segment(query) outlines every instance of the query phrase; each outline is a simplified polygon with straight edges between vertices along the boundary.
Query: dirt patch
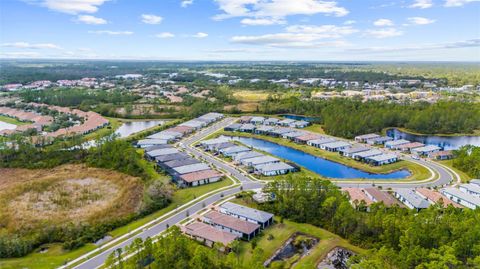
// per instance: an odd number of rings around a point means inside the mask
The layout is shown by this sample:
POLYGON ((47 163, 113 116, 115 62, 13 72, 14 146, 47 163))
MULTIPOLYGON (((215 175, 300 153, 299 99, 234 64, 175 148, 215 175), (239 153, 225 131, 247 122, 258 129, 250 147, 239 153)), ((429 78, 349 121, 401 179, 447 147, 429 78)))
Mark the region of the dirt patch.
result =
POLYGON ((140 179, 116 172, 104 169, 92 168, 81 165, 66 165, 51 169, 40 169, 36 170, 22 169, 0 169, 0 205, 4 209, 0 215, 0 226, 10 231, 21 229, 34 229, 45 224, 79 223, 83 222, 98 221, 127 216, 141 209, 143 197, 143 185, 140 179))

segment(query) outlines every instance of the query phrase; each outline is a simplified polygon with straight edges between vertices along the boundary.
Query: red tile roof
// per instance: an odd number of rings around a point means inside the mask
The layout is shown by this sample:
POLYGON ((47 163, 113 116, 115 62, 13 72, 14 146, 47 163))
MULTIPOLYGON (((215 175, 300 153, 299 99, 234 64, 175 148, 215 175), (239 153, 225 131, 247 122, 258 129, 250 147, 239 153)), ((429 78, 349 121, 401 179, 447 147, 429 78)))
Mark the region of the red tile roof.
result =
POLYGON ((216 211, 211 211, 204 215, 204 218, 206 218, 210 219, 213 223, 218 224, 222 226, 230 228, 234 230, 239 231, 246 234, 250 234, 252 233, 260 227, 260 225, 250 222, 234 217, 228 215, 222 214, 216 211))
POLYGON ((220 177, 223 175, 218 172, 213 170, 204 170, 202 171, 194 172, 185 174, 180 176, 180 178, 184 181, 189 182, 193 182, 211 178, 220 177))
POLYGON ((463 207, 459 205, 450 200, 446 197, 440 193, 426 188, 418 188, 414 190, 419 193, 421 195, 425 197, 429 200, 434 202, 435 203, 439 203, 441 199, 442 201, 443 199, 443 204, 446 208, 448 205, 452 205, 455 207, 463 207))
POLYGON ((349 196, 351 201, 359 201, 357 202, 365 201, 366 205, 369 205, 373 203, 373 202, 363 191, 363 189, 357 188, 343 188, 341 189, 348 193, 349 196))
POLYGON ((200 222, 194 222, 185 226, 185 233, 189 235, 206 239, 210 241, 217 242, 221 243, 226 246, 232 242, 238 237, 230 233, 223 231, 217 229, 207 224, 200 222))

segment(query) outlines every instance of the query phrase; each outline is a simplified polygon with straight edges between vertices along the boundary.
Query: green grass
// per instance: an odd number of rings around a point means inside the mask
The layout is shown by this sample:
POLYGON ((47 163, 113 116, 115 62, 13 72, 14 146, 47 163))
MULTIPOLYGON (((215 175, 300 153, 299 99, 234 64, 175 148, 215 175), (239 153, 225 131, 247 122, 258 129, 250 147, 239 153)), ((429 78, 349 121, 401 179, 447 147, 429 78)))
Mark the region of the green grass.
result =
POLYGON ((454 171, 458 173, 460 177, 462 182, 465 183, 469 181, 469 180, 473 178, 469 176, 464 172, 458 169, 453 167, 453 160, 445 160, 441 161, 437 161, 437 162, 450 168, 454 171))
MULTIPOLYGON (((48 252, 44 253, 33 253, 21 258, 5 259, 0 259, 0 268, 4 269, 31 268, 40 269, 55 268, 63 264, 67 261, 72 260, 96 248, 96 246, 92 244, 88 244, 80 248, 73 251, 63 251, 60 244, 50 244, 52 246, 48 252)), ((113 238, 118 237, 139 227, 163 215, 188 202, 206 193, 231 185, 232 183, 228 178, 221 181, 196 187, 177 190, 172 197, 172 201, 169 206, 147 216, 132 222, 127 225, 117 228, 109 233, 113 238)))
POLYGON ((20 121, 14 118, 1 115, 0 116, 0 121, 2 121, 6 123, 14 124, 15 125, 24 125, 32 123, 30 122, 20 121))
POLYGON ((123 124, 123 122, 118 119, 114 118, 106 118, 109 120, 110 124, 107 126, 88 134, 82 137, 83 141, 96 140, 111 134, 123 124))
POLYGON ((420 165, 404 160, 391 164, 380 166, 372 166, 340 155, 339 153, 326 151, 321 149, 305 145, 295 143, 286 139, 260 135, 256 135, 238 132, 229 132, 223 131, 215 134, 218 136, 222 135, 250 137, 261 139, 292 148, 329 160, 336 162, 371 173, 389 173, 403 169, 407 169, 411 172, 411 176, 401 181, 416 180, 423 180, 428 179, 431 175, 428 169, 420 165))
MULTIPOLYGON (((264 250, 263 261, 265 261, 272 256, 275 251, 285 243, 294 233, 299 232, 321 239, 316 246, 312 249, 310 253, 299 261, 294 268, 314 268, 328 253, 332 249, 338 246, 343 247, 358 253, 363 253, 365 250, 352 245, 346 240, 328 231, 312 225, 293 222, 294 221, 285 220, 281 224, 279 218, 275 218, 276 223, 264 230, 258 239, 257 246, 264 250), (269 235, 273 235, 273 239, 269 240, 269 235)), ((250 242, 244 242, 242 241, 240 245, 239 258, 240 261, 248 261, 251 259, 253 251, 250 242)), ((232 202, 244 204, 251 207, 255 207, 255 204, 245 202, 245 200, 239 199, 234 199, 232 202)))
POLYGON ((49 248, 47 252, 43 253, 34 252, 24 257, 18 258, 0 259, 0 268, 5 269, 20 269, 18 268, 27 269, 46 269, 55 268, 61 265, 66 261, 75 259, 77 257, 82 255, 95 248, 95 244, 89 244, 83 247, 73 251, 63 251, 61 244, 49 244, 44 246, 49 248))
POLYGON ((314 132, 320 134, 325 134, 325 132, 322 126, 323 125, 317 124, 313 124, 309 126, 308 126, 302 129, 304 130, 314 132))

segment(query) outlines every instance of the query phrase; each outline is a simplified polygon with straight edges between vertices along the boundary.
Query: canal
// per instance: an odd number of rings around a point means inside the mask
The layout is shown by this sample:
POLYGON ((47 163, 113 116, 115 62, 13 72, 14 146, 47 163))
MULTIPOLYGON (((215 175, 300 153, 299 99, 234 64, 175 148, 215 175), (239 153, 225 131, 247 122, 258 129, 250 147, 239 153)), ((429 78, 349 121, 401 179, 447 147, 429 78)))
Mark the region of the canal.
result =
POLYGON ((374 180, 381 179, 401 179, 410 176, 410 172, 407 170, 401 170, 385 174, 378 174, 370 173, 335 162, 331 161, 288 147, 263 140, 254 138, 238 137, 233 137, 233 139, 253 148, 266 152, 297 164, 306 168, 321 176, 336 179, 370 179, 374 180))
POLYGON ((387 130, 387 135, 396 139, 405 139, 411 141, 418 142, 429 145, 435 145, 441 147, 446 150, 458 149, 462 146, 470 144, 476 146, 480 146, 480 136, 445 136, 423 135, 419 135, 407 133, 400 130, 396 128, 392 128, 387 130))

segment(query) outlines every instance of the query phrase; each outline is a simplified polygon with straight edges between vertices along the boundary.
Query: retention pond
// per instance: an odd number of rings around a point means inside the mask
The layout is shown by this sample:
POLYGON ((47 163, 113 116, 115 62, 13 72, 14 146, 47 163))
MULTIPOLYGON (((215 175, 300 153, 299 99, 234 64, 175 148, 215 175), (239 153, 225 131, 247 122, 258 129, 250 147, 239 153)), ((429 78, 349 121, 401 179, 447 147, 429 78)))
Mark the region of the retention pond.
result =
POLYGON ((255 138, 237 137, 232 138, 246 145, 262 151, 264 151, 281 158, 295 163, 306 168, 323 177, 338 179, 402 179, 410 176, 410 172, 407 170, 403 170, 395 171, 390 173, 382 174, 369 173, 343 164, 331 161, 288 147, 260 139, 255 138))

